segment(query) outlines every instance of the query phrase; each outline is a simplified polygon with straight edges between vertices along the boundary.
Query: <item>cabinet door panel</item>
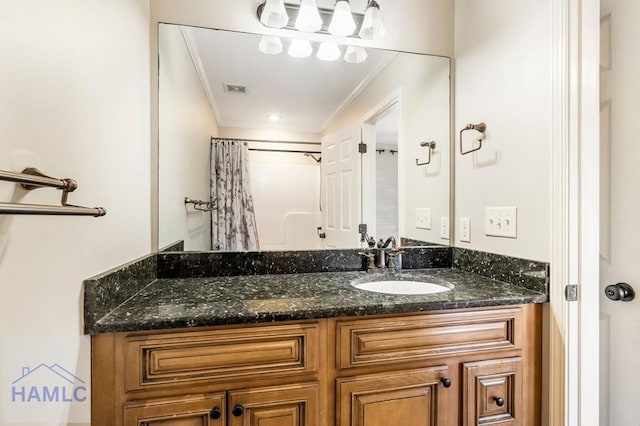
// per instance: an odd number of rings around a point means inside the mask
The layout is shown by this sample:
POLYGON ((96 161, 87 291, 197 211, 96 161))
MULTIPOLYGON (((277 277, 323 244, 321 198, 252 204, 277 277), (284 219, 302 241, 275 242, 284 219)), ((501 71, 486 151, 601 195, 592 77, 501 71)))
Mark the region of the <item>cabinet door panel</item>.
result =
POLYGON ((425 369, 360 376, 338 379, 336 400, 337 406, 337 426, 387 426, 391 425, 414 426, 433 426, 447 424, 447 412, 448 396, 453 390, 443 388, 439 380, 447 375, 447 366, 438 366, 425 369))
POLYGON ((522 412, 523 407, 522 380, 522 357, 513 358, 483 361, 463 364, 463 426, 470 426, 499 424, 510 425, 523 425, 522 412))
POLYGON ((229 392, 229 412, 231 413, 236 406, 241 406, 244 412, 238 416, 229 414, 229 426, 318 426, 319 392, 317 383, 295 385, 277 386, 266 388, 235 391, 229 392))
POLYGON ((203 396, 187 397, 176 399, 153 400, 131 403, 124 407, 124 426, 222 426, 226 425, 225 402, 225 394, 212 394, 203 396), (218 407, 220 411, 220 418, 212 419, 210 414, 214 407, 218 407))

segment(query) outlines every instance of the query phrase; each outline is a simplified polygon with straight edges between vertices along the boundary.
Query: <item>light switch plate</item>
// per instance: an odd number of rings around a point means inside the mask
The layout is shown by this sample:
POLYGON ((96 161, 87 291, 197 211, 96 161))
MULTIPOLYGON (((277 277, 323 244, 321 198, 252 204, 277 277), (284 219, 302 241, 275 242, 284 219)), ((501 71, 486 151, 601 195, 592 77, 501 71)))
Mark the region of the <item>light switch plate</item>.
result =
POLYGON ((517 207, 486 207, 485 212, 485 234, 488 236, 511 238, 517 238, 517 207))
POLYGON ((431 208, 416 208, 416 228, 421 229, 426 229, 430 230, 432 226, 431 221, 431 208))
POLYGON ((461 217, 460 220, 460 241, 463 242, 470 242, 470 218, 466 217, 461 217))
POLYGON ((446 217, 441 217, 440 235, 441 239, 447 239, 447 241, 450 237, 450 233, 449 229, 450 229, 449 217, 444 216, 446 217))

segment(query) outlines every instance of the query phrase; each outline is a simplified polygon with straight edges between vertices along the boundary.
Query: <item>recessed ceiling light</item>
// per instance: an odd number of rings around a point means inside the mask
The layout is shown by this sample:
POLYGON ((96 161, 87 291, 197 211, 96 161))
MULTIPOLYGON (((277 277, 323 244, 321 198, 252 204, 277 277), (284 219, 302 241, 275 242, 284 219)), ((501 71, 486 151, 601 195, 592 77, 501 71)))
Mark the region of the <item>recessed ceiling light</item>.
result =
POLYGON ((271 122, 276 122, 280 121, 282 117, 280 115, 276 114, 271 114, 267 116, 268 120, 273 121, 271 122))

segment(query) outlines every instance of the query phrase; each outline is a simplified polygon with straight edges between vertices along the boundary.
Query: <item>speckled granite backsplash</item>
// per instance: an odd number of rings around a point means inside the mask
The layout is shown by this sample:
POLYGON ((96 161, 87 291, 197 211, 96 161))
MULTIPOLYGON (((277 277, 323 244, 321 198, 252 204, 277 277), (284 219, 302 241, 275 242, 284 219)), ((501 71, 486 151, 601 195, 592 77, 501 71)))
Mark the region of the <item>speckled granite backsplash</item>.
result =
POLYGON ((139 292, 157 279, 157 258, 154 253, 143 257, 90 278, 84 280, 84 323, 93 323, 139 292))
MULTIPOLYGON (((343 249, 339 250, 281 251, 246 252, 198 252, 158 253, 158 278, 193 278, 223 276, 306 273, 321 272, 338 272, 366 270, 366 264, 364 259, 359 253, 364 249, 343 249)), ((452 266, 451 247, 446 247, 403 248, 402 263, 404 269, 447 268, 452 266)))
POLYGON ((453 263, 451 267, 473 273, 496 280, 510 283, 543 293, 548 293, 549 289, 549 263, 535 261, 478 251, 455 247, 453 250, 453 263))

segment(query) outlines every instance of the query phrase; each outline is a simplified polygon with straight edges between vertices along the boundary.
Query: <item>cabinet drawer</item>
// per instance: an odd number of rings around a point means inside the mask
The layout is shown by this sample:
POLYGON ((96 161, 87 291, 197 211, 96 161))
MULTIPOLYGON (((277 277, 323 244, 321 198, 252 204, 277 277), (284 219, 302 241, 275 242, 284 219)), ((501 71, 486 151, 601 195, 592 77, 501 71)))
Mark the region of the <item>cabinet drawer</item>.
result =
POLYGON ((438 356, 504 349, 514 349, 519 347, 519 339, 516 332, 521 316, 522 309, 518 307, 467 312, 438 313, 412 316, 349 321, 340 321, 336 322, 337 367, 341 369, 370 365, 381 365, 392 363, 413 361, 438 356))
POLYGON ((522 357, 504 359, 490 360, 463 364, 463 426, 473 426, 487 424, 501 424, 517 426, 523 424, 522 357))
POLYGON ((218 380, 227 382, 231 379, 254 378, 257 374, 261 377, 279 377, 318 372, 319 324, 302 324, 298 325, 260 326, 231 329, 133 336, 126 336, 125 341, 125 379, 127 391, 158 388, 163 386, 179 384, 196 384, 204 381, 211 383, 218 380))

